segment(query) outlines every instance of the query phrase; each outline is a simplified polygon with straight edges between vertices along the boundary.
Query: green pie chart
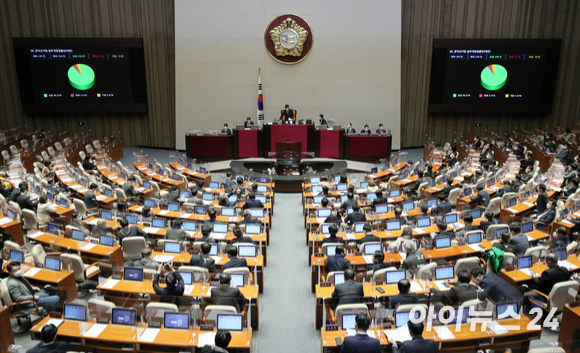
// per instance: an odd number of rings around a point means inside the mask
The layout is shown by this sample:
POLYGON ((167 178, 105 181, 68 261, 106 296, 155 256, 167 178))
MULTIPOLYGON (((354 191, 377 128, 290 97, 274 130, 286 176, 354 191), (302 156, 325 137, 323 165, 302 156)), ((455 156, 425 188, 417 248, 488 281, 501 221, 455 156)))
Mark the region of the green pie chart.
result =
POLYGON ((95 74, 92 68, 87 65, 83 64, 75 64, 69 68, 67 75, 68 75, 69 83, 75 88, 79 90, 88 90, 94 85, 95 81, 95 74))
POLYGON ((503 87, 506 83, 508 74, 506 69, 502 66, 497 64, 493 64, 485 67, 482 71, 480 76, 481 78, 481 83, 484 88, 488 90, 493 91, 497 90, 503 87))

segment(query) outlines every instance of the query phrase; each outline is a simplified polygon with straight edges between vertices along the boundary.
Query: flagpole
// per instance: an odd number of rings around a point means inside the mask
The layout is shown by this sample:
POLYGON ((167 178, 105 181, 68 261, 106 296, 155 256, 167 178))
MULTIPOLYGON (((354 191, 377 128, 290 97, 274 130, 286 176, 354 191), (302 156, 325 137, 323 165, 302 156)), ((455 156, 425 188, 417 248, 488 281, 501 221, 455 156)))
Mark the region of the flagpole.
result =
POLYGON ((262 92, 261 73, 261 68, 259 65, 258 85, 258 89, 257 110, 257 118, 258 124, 261 130, 263 127, 264 120, 263 105, 263 96, 262 92))

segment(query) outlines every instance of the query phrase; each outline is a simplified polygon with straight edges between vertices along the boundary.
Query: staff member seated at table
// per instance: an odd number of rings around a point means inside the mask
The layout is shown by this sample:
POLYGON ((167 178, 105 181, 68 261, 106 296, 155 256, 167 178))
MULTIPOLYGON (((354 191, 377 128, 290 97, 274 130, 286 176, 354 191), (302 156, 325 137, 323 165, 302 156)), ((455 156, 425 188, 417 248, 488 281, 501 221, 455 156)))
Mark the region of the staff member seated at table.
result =
POLYGON ((214 340, 215 345, 206 345, 202 348, 201 353, 227 353, 228 351, 226 350, 231 340, 231 335, 229 331, 225 330, 217 330, 214 340))
POLYGON ((392 353, 436 353, 438 350, 437 345, 434 340, 430 339, 425 340, 422 336, 424 326, 422 322, 414 323, 410 319, 407 323, 407 326, 412 337, 412 341, 406 341, 402 343, 397 341, 396 344, 392 345, 392 353), (401 346, 399 349, 399 345, 401 346))
POLYGON ((247 117, 246 121, 244 123, 244 128, 249 128, 254 125, 254 123, 250 117, 247 117))
POLYGON ((475 149, 479 149, 481 148, 483 144, 478 135, 475 135, 474 138, 474 142, 472 146, 475 149))
POLYGON ((222 127, 221 133, 224 133, 229 135, 230 133, 231 135, 231 130, 229 128, 227 123, 224 123, 223 128, 222 127))
POLYGON ((30 200, 29 189, 28 184, 26 183, 20 187, 20 191, 21 191, 20 195, 18 195, 17 200, 17 202, 19 206, 22 210, 25 209, 32 210, 30 211, 36 212, 37 210, 38 201, 33 202, 30 200))
POLYGON ((255 219, 251 217, 251 210, 248 208, 243 211, 243 220, 238 223, 239 224, 261 224, 261 222, 259 219, 255 219))
POLYGON ((502 182, 504 187, 498 190, 496 194, 496 197, 501 197, 505 194, 508 193, 512 193, 517 192, 511 185, 511 181, 509 180, 503 180, 502 182))
POLYGON ((341 353, 381 353, 382 351, 379 340, 368 336, 367 331, 371 322, 367 313, 359 313, 356 317, 356 323, 355 325, 356 335, 345 337, 344 341, 341 347, 341 353))
POLYGON ((406 257, 401 266, 404 269, 412 269, 410 270, 416 269, 418 265, 426 264, 427 262, 425 257, 423 253, 419 250, 415 250, 415 244, 412 240, 407 240, 404 244, 404 248, 406 255, 406 257))
POLYGON ((480 221, 480 225, 479 227, 486 235, 487 231, 487 230, 490 225, 494 225, 499 223, 498 220, 494 219, 493 216, 493 212, 486 210, 484 213, 485 220, 480 221))
POLYGON ((331 224, 328 229, 329 233, 329 237, 323 239, 321 244, 323 245, 327 243, 338 243, 343 244, 345 239, 341 237, 337 237, 338 227, 336 224, 331 224))
POLYGON ((160 264, 151 259, 152 251, 150 248, 145 248, 141 250, 141 257, 143 257, 139 260, 134 261, 133 266, 141 268, 145 268, 154 270, 158 269, 159 265, 160 264))
POLYGON ((343 245, 341 245, 336 247, 335 256, 330 256, 325 259, 325 266, 328 273, 335 271, 343 271, 347 269, 352 269, 349 259, 348 261, 344 256, 345 249, 343 245))
POLYGON ((182 224, 182 220, 180 219, 175 219, 172 223, 172 228, 168 229, 166 235, 166 239, 169 240, 177 241, 182 240, 185 236, 185 230, 181 229, 182 224))
POLYGON ((372 207, 376 208, 377 205, 381 205, 389 203, 388 202, 388 197, 384 197, 383 191, 380 189, 378 189, 375 193, 376 197, 374 201, 373 199, 372 206, 372 207))
POLYGON ((363 129, 359 132, 362 134, 365 134, 370 135, 371 133, 371 129, 370 131, 369 125, 367 125, 365 124, 363 129))
POLYGON ((286 104, 284 109, 281 112, 280 120, 284 122, 283 123, 287 124, 291 123, 295 123, 296 117, 296 111, 290 108, 288 104, 286 104))
POLYGON ((501 235, 500 241, 498 242, 494 242, 492 246, 492 247, 497 248, 503 251, 504 253, 507 252, 513 253, 515 255, 516 251, 516 247, 514 245, 510 244, 510 239, 511 237, 509 232, 503 232, 501 235))
POLYGON ((135 200, 136 202, 136 197, 140 195, 140 193, 134 189, 133 183, 134 184, 136 179, 135 176, 130 176, 124 184, 123 182, 122 188, 125 193, 125 195, 128 199, 135 200))
POLYGON ((520 303, 523 301, 523 296, 516 288, 496 274, 492 273, 486 274, 482 268, 476 267, 471 272, 472 280, 475 284, 478 290, 478 300, 486 300, 486 295, 495 302, 502 301, 512 301, 520 303))
POLYGON ((322 126, 328 126, 327 122, 324 118, 324 115, 323 114, 319 114, 319 125, 322 126))
POLYGON ((517 223, 513 223, 509 225, 511 237, 509 243, 515 247, 515 256, 523 256, 525 252, 529 247, 529 242, 528 238, 526 234, 520 233, 521 229, 517 223))
POLYGON ((215 208, 214 207, 210 207, 207 212, 209 219, 204 220, 204 223, 208 224, 212 224, 216 222, 217 212, 215 208))
POLYGON ((92 183, 89 185, 89 189, 84 195, 84 201, 87 208, 88 209, 99 208, 99 206, 95 193, 98 187, 96 183, 92 183))
POLYGON ((476 189, 478 193, 475 197, 471 197, 471 201, 478 204, 479 205, 485 207, 487 207, 491 199, 489 193, 487 193, 484 189, 484 185, 480 182, 476 187, 476 189))
POLYGON ((389 262, 384 263, 384 254, 382 251, 378 250, 374 252, 373 259, 373 264, 371 264, 367 265, 367 272, 370 271, 377 271, 385 268, 392 267, 392 264, 389 262))
POLYGON ((201 226, 201 228, 202 238, 196 239, 195 239, 194 243, 204 243, 209 242, 207 243, 213 244, 217 243, 215 239, 213 239, 210 235, 213 229, 212 226, 208 225, 209 224, 205 224, 201 226))
POLYGON ((264 208, 264 206, 260 200, 256 200, 255 197, 256 196, 255 193, 251 192, 248 195, 248 199, 244 204, 242 208, 245 210, 245 209, 252 208, 264 208))
MULTIPOLYGON (((554 221, 556 214, 555 208, 556 204, 556 200, 550 200, 547 205, 546 209, 541 213, 539 211, 534 220, 535 228, 540 230, 547 227, 554 221)), ((539 204, 537 208, 539 209, 539 204)))
POLYGON ((11 262, 5 267, 9 274, 7 281, 7 285, 10 296, 13 302, 18 303, 31 300, 36 302, 39 307, 43 307, 48 312, 56 311, 60 302, 60 298, 56 295, 51 295, 45 290, 35 286, 31 286, 27 279, 22 276, 23 272, 21 268, 21 264, 17 262, 11 262))
POLYGON ((338 299, 338 306, 345 304, 350 304, 361 303, 364 296, 364 292, 362 283, 354 282, 355 274, 354 270, 348 268, 344 270, 344 276, 345 282, 341 284, 336 285, 332 294, 332 298, 338 299))
POLYGON ((450 158, 446 160, 446 163, 449 168, 451 168, 458 162, 457 157, 458 153, 456 152, 452 152, 449 156, 450 158))
POLYGON ((537 214, 541 214, 545 212, 549 201, 550 201, 549 195, 546 192, 546 188, 545 184, 539 184, 537 187, 538 195, 537 200, 533 203, 535 203, 537 207, 536 212, 537 210, 537 214))
MULTIPOLYGON (((117 233, 121 245, 124 238, 139 236, 145 239, 146 243, 150 243, 150 239, 148 238, 148 234, 136 226, 131 226, 126 219, 121 219, 119 222, 121 229, 117 233)), ((112 233, 112 228, 106 227, 106 220, 100 220, 99 219, 98 224, 103 221, 106 228, 104 233, 99 233, 100 234, 112 233)), ((102 223, 99 227, 103 226, 102 223)), ((102 232, 102 228, 99 230, 102 232)))
POLYGON ((379 128, 376 131, 376 133, 381 134, 385 134, 387 133, 383 126, 383 124, 379 124, 379 128))
POLYGON ((257 244, 252 240, 251 236, 246 236, 242 235, 244 234, 239 226, 235 226, 233 229, 233 233, 235 237, 236 238, 232 240, 232 244, 239 243, 249 243, 255 245, 257 244))
POLYGON ((403 212, 401 207, 396 207, 394 211, 394 217, 391 219, 389 220, 396 221, 400 221, 398 222, 402 224, 400 225, 405 225, 407 222, 407 218, 402 216, 402 212, 403 212))
POLYGON ((564 227, 558 227, 556 232, 557 238, 551 242, 550 247, 550 249, 555 249, 568 246, 570 242, 568 235, 566 233, 566 228, 564 227))
POLYGON ((389 309, 396 309, 399 305, 412 304, 418 303, 418 296, 414 293, 410 293, 411 284, 409 280, 405 278, 400 280, 397 285, 398 286, 399 294, 389 298, 389 309))
POLYGON ((365 236, 357 241, 357 244, 362 244, 370 242, 381 242, 381 238, 377 236, 372 233, 372 228, 370 224, 366 223, 363 227, 363 231, 365 234, 365 236))
POLYGON ((537 287, 538 291, 548 296, 553 287, 556 283, 567 281, 570 279, 570 274, 566 268, 558 265, 558 257, 553 253, 548 253, 545 258, 545 263, 548 269, 542 272, 541 276, 539 278, 534 275, 534 281, 537 287))
POLYGON ((158 268, 158 272, 155 276, 153 280, 153 287, 155 294, 160 295, 165 295, 182 296, 184 292, 184 281, 179 272, 175 271, 172 263, 166 265, 160 264, 158 268), (159 287, 159 280, 160 276, 165 276, 165 281, 166 287, 159 287))
POLYGON ((220 286, 211 290, 211 298, 216 299, 216 305, 223 305, 234 306, 238 310, 243 307, 245 298, 244 296, 237 287, 230 287, 231 278, 230 274, 223 273, 219 276, 220 286))
POLYGON ((562 162, 562 164, 567 165, 572 163, 574 158, 572 152, 570 148, 570 144, 571 143, 567 142, 563 144, 563 149, 557 154, 555 158, 562 162))
POLYGON ((43 326, 40 333, 42 342, 27 351, 26 353, 67 353, 67 346, 66 342, 55 342, 57 337, 58 329, 54 324, 50 323, 43 326))
POLYGON ((354 223, 367 221, 366 220, 366 216, 365 214, 360 212, 360 205, 356 204, 352 206, 352 208, 353 212, 346 217, 345 222, 346 223, 351 227, 354 223))
POLYGON ((177 202, 180 196, 178 189, 178 186, 174 185, 172 187, 171 185, 171 190, 165 197, 165 199, 169 202, 177 202))
POLYGON ((236 247, 234 246, 228 246, 226 250, 227 255, 229 259, 229 261, 228 262, 224 264, 223 268, 225 269, 241 267, 248 267, 248 265, 246 260, 247 259, 238 257, 238 251, 236 247))
MULTIPOLYGON (((331 214, 325 219, 324 223, 333 223, 339 226, 342 222, 342 218, 344 214, 345 210, 341 208, 337 208, 339 209, 335 209, 336 215, 332 211, 331 214)), ((326 207, 323 202, 321 207, 326 207)), ((323 199, 323 201, 325 200, 329 201, 327 199, 323 199)))
POLYGON ((352 123, 349 122, 345 131, 346 134, 352 134, 356 133, 356 130, 352 127, 352 123))
POLYGON ((461 270, 457 275, 459 281, 454 283, 453 280, 448 280, 447 283, 455 285, 447 291, 441 291, 431 287, 430 291, 433 295, 435 300, 440 301, 444 300, 445 304, 458 305, 467 301, 477 299, 477 289, 474 284, 470 284, 471 278, 471 274, 466 270, 461 270))
POLYGON ((83 168, 85 171, 98 170, 95 164, 91 163, 91 156, 87 155, 84 160, 82 164, 83 168))
POLYGON ((206 242, 200 245, 201 254, 197 255, 193 255, 189 263, 190 266, 195 266, 205 268, 211 273, 217 273, 218 271, 215 265, 215 261, 209 254, 211 251, 211 244, 206 242))
POLYGON ((99 219, 96 226, 94 226, 92 232, 95 234, 112 234, 113 232, 113 228, 109 227, 107 227, 107 221, 104 219, 99 219))

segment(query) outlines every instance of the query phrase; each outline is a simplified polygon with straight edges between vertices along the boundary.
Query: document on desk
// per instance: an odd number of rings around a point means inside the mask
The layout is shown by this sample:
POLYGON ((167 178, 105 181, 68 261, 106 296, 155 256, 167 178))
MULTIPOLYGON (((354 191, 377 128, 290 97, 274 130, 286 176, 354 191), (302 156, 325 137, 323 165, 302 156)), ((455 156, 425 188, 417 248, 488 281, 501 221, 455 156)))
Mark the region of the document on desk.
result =
POLYGON ((345 238, 348 240, 356 240, 356 238, 354 234, 352 233, 345 233, 345 238))
POLYGON ((211 256, 211 257, 215 262, 216 266, 217 265, 221 263, 221 259, 223 259, 219 256, 211 256))
POLYGON ((363 258, 367 264, 373 264, 374 262, 374 255, 363 255, 363 258))
POLYGON ((158 211, 157 215, 165 216, 166 215, 171 211, 167 210, 163 210, 159 212, 158 211))
POLYGON ((42 330, 43 327, 47 325, 52 324, 58 328, 64 321, 63 319, 49 319, 46 323, 39 328, 39 330, 42 330))
POLYGON ((523 204, 530 207, 534 207, 535 205, 533 203, 523 202, 523 204))
POLYGON ((438 338, 442 340, 446 340, 455 339, 455 337, 454 335, 447 326, 434 326, 434 329, 437 334, 438 338))
POLYGON ((407 254, 404 252, 400 252, 399 254, 403 262, 406 258, 407 254))
POLYGON ((578 266, 575 265, 571 263, 566 260, 560 260, 562 261, 558 261, 558 265, 564 267, 568 270, 573 270, 578 269, 578 266))
POLYGON ((538 277, 538 274, 534 272, 531 268, 526 268, 518 270, 530 277, 538 277))
POLYGON ((66 172, 62 170, 58 170, 60 171, 56 171, 55 174, 56 175, 62 175, 66 174, 66 172))
POLYGON ((413 292, 424 291, 423 287, 417 282, 413 281, 411 283, 411 292, 413 292))
POLYGON ((509 331, 496 321, 492 321, 492 322, 487 323, 487 327, 491 329, 495 334, 499 335, 504 334, 509 332, 509 331))
POLYGON ((99 202, 100 201, 107 198, 107 196, 103 195, 100 195, 96 196, 96 198, 99 202))
POLYGON ((104 289, 111 289, 117 284, 121 281, 120 280, 114 279, 109 279, 101 285, 101 288, 104 289))
POLYGON ((194 288, 194 285, 185 285, 184 288, 184 294, 189 295, 191 294, 194 288))
POLYGON ((83 336, 93 338, 97 338, 105 329, 109 325, 103 324, 94 324, 89 330, 83 333, 83 336))
POLYGON ((534 241, 535 241, 535 238, 531 237, 532 236, 527 235, 527 238, 529 242, 534 241))
POLYGON ((35 239, 41 235, 45 234, 41 231, 37 231, 27 235, 28 238, 35 239))
POLYGON ((198 348, 201 348, 207 345, 213 346, 215 342, 215 338, 216 332, 212 332, 208 333, 200 333, 198 337, 198 348))
MULTIPOLYGON (((72 178, 68 177, 66 178, 62 178, 61 181, 65 183, 70 182, 74 181, 73 180, 72 178)), ((72 189, 72 186, 71 187, 72 189)))
POLYGON ((156 337, 160 331, 160 329, 152 328, 146 328, 138 339, 138 341, 143 342, 154 342, 156 337))
POLYGON ((36 275, 37 273, 41 271, 41 269, 39 268, 31 268, 22 276, 27 277, 32 277, 36 275))
POLYGON ((214 232, 210 233, 210 237, 211 237, 216 240, 225 240, 227 234, 225 233, 212 233, 214 232))
POLYGON ((3 225, 13 221, 14 220, 9 219, 11 218, 5 217, 1 219, 0 220, 0 225, 3 225))
POLYGON ((399 342, 403 342, 412 340, 407 325, 398 328, 394 330, 384 330, 383 332, 387 338, 389 342, 393 344, 398 341, 399 342))
POLYGON ((317 217, 316 220, 318 224, 323 224, 325 220, 325 218, 321 217, 317 217))
POLYGON ((486 249, 483 245, 479 244, 468 244, 467 246, 473 250, 476 251, 481 251, 486 249))
POLYGON ((133 211, 138 212, 142 212, 143 206, 140 206, 138 207, 133 211))
POLYGON ((412 230, 414 231, 413 232, 417 234, 426 234, 426 231, 420 228, 416 228, 412 230))
POLYGON ((83 187, 81 186, 83 185, 76 184, 78 185, 73 185, 69 187, 74 190, 75 190, 83 187))
POLYGON ((174 259, 174 256, 168 255, 155 255, 153 258, 154 261, 157 262, 161 263, 170 261, 174 259))
POLYGON ((570 226, 574 226, 575 225, 571 222, 567 220, 561 220, 562 223, 570 226))
POLYGON ((95 218, 97 219, 94 219, 90 221, 86 222, 87 224, 95 226, 96 224, 97 226, 97 224, 100 219, 99 218, 95 218))
POLYGON ((95 247, 98 244, 88 243, 86 244, 79 249, 82 250, 88 251, 95 247))
POLYGON ((446 287, 446 281, 444 280, 436 280, 438 281, 433 281, 433 282, 440 291, 447 291, 451 288, 447 285, 446 287))
POLYGON ((147 227, 143 228, 143 231, 149 234, 156 234, 159 229, 159 228, 150 227, 147 227))

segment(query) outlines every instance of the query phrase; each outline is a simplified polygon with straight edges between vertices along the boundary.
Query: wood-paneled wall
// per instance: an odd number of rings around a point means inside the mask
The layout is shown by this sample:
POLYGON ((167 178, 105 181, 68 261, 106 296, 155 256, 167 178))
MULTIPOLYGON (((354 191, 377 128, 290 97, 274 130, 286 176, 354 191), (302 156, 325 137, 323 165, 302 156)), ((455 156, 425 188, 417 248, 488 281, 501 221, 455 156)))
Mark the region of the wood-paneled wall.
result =
POLYGON ((122 141, 125 146, 147 146, 171 148, 175 147, 175 81, 174 0, 1 0, 0 5, 0 128, 4 130, 18 126, 26 126, 26 131, 43 128, 53 131, 69 131, 69 135, 90 131, 91 138, 102 138, 106 135, 120 135, 122 141), (148 99, 148 114, 137 114, 30 115, 22 113, 12 47, 12 37, 85 38, 143 38, 145 59, 148 99))
POLYGON ((551 129, 555 126, 572 128, 580 119, 580 1, 576 0, 403 0, 402 41, 402 102, 401 107, 402 147, 421 146, 430 137, 437 142, 449 142, 462 133, 485 135, 491 131, 501 133, 514 130, 523 131, 538 127, 551 129), (511 39, 562 38, 561 58, 553 110, 552 114, 541 116, 519 115, 483 115, 427 114, 428 104, 432 43, 433 38, 492 38, 511 39))

